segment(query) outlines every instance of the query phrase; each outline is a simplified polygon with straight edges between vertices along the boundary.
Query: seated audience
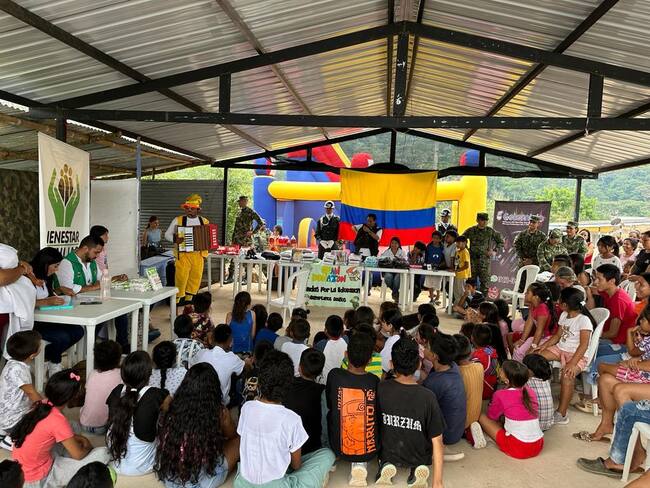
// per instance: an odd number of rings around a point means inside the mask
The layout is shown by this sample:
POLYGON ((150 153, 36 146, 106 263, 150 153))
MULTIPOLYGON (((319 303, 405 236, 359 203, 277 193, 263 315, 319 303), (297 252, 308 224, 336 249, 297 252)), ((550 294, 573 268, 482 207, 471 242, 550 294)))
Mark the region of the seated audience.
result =
POLYGON ((158 479, 168 488, 176 488, 193 486, 215 488, 223 484, 230 473, 236 469, 239 456, 240 440, 236 433, 236 428, 228 410, 222 400, 222 391, 218 376, 212 367, 204 362, 190 368, 169 405, 168 411, 162 418, 161 424, 158 430, 154 469, 158 479))
POLYGON ((381 351, 382 363, 382 368, 385 374, 390 372, 390 365, 391 351, 393 344, 399 340, 402 327, 402 315, 399 309, 391 309, 382 314, 379 321, 380 325, 379 333, 386 339, 381 351))
POLYGON ((22 468, 18 462, 10 460, 5 460, 0 463, 0 485, 4 488, 23 488, 25 480, 22 468))
POLYGON ((249 292, 242 291, 237 294, 234 299, 232 311, 227 314, 225 323, 231 326, 233 339, 232 349, 234 353, 251 353, 253 350, 253 339, 256 335, 257 323, 255 312, 252 311, 251 306, 252 301, 249 292))
POLYGON ((552 375, 552 370, 549 362, 543 355, 532 353, 525 356, 522 363, 529 369, 529 378, 527 384, 535 393, 538 401, 538 416, 540 423, 540 427, 544 432, 553 426, 554 415, 555 411, 550 382, 552 375))
POLYGON ((308 435, 303 427, 301 417, 294 412, 282 406, 288 388, 292 381, 294 368, 291 360, 285 353, 273 350, 266 354, 260 365, 259 387, 261 394, 260 400, 247 401, 242 407, 237 431, 241 438, 240 454, 241 460, 234 484, 234 488, 248 488, 276 482, 277 486, 314 487, 322 487, 336 458, 330 449, 321 449, 302 456, 301 449, 308 439, 308 435), (258 453, 267 453, 263 457, 258 453))
POLYGON ((94 369, 86 379, 84 404, 80 410, 80 423, 83 431, 94 435, 104 435, 107 429, 108 413, 107 399, 115 387, 122 383, 120 366, 122 351, 121 347, 116 341, 109 341, 97 343, 94 348, 94 369))
POLYGON ((116 481, 117 475, 113 469, 105 464, 97 461, 84 465, 72 478, 66 488, 113 488, 116 481))
POLYGON ((616 266, 622 275, 623 269, 619 256, 619 247, 618 243, 614 237, 610 235, 604 235, 597 242, 598 253, 594 257, 592 263, 592 276, 594 276, 598 268, 603 265, 608 264, 616 266))
POLYGON ((48 381, 45 388, 45 399, 35 402, 29 412, 25 414, 12 431, 11 436, 13 443, 12 457, 22 465, 25 483, 29 486, 59 487, 67 485, 78 469, 87 464, 97 461, 104 463, 110 461, 106 447, 94 448, 86 437, 75 434, 71 425, 61 411, 68 403, 78 395, 81 385, 79 376, 71 369, 67 369, 53 375, 48 381))
POLYGON ((193 296, 191 305, 185 306, 183 313, 191 317, 193 324, 192 339, 199 341, 206 347, 209 345, 209 336, 214 327, 210 314, 211 310, 212 296, 210 292, 201 292, 193 296))
POLYGON ((182 366, 176 367, 177 350, 175 345, 170 341, 164 341, 154 346, 152 357, 155 366, 149 381, 149 385, 168 391, 170 395, 174 396, 178 388, 186 375, 187 369, 182 366))
POLYGON ((495 441, 500 450, 509 456, 518 459, 525 459, 537 456, 544 446, 543 433, 540 427, 538 415, 538 402, 534 392, 526 385, 529 379, 529 372, 527 367, 521 363, 513 360, 506 360, 500 371, 501 380, 506 384, 506 388, 495 392, 488 409, 487 414, 481 414, 479 421, 481 428, 474 436, 475 447, 480 448, 486 446, 485 438, 481 435, 482 431, 495 441), (499 421, 503 415, 505 422, 499 421))
POLYGON ((496 388, 498 363, 498 354, 495 348, 491 346, 492 340, 492 331, 487 324, 478 324, 473 327, 471 335, 471 341, 475 348, 471 356, 471 361, 479 363, 482 365, 484 373, 483 388, 483 393, 482 398, 485 400, 491 398, 496 388))
POLYGON ((378 385, 378 393, 380 409, 380 435, 382 443, 379 455, 380 462, 375 484, 380 485, 393 485, 392 478, 396 475, 398 465, 410 469, 407 485, 411 487, 428 487, 429 467, 433 463, 433 488, 442 488, 443 455, 444 451, 443 441, 444 419, 435 396, 430 390, 417 384, 415 373, 421 368, 417 342, 404 334, 393 346, 391 353, 392 369, 396 377, 382 382, 378 385))
POLYGON ((271 312, 273 313, 269 314, 266 320, 265 326, 260 329, 257 334, 255 338, 255 347, 262 341, 266 341, 272 344, 279 338, 278 332, 283 326, 283 322, 282 315, 276 312, 271 312))
POLYGON ((473 277, 466 280, 463 294, 459 297, 453 307, 453 310, 457 318, 465 319, 468 311, 477 309, 479 304, 486 299, 478 289, 478 278, 473 278, 473 277))
POLYGON ((472 351, 471 344, 468 338, 460 333, 453 336, 459 349, 455 361, 459 368, 460 374, 463 380, 466 399, 465 435, 469 440, 468 431, 473 423, 478 422, 482 407, 482 402, 484 375, 483 368, 480 363, 470 361, 472 351))
MULTIPOLYGON (((383 377, 382 358, 376 347, 377 341, 377 331, 371 325, 362 323, 360 323, 353 332, 352 336, 358 333, 366 334, 371 340, 374 346, 370 361, 365 368, 366 372, 374 375, 381 379, 383 377)), ((347 370, 349 365, 347 353, 340 366, 342 369, 347 370)))
POLYGON ((641 236, 642 251, 640 251, 630 272, 631 275, 639 275, 643 273, 650 272, 650 230, 643 232, 641 236))
POLYGON ((548 287, 544 284, 538 283, 532 283, 527 289, 525 297, 525 302, 529 309, 529 313, 524 325, 523 332, 520 334, 516 332, 513 333, 510 340, 513 345, 513 359, 517 360, 521 360, 530 349, 536 349, 555 332, 557 325, 556 308, 548 287))
POLYGON ((321 440, 322 430, 322 417, 321 398, 326 385, 315 382, 322 374, 326 359, 323 353, 313 348, 309 348, 303 351, 300 358, 300 376, 293 379, 284 397, 283 405, 300 416, 304 428, 308 435, 307 441, 303 444, 301 454, 304 455, 319 450, 322 446, 321 440))
POLYGON ((281 346, 281 351, 289 355, 294 364, 294 375, 299 376, 299 370, 300 358, 302 354, 308 347, 306 343, 310 336, 310 325, 308 321, 304 319, 293 319, 291 325, 291 342, 286 342, 281 346))
POLYGON ((343 321, 338 315, 331 315, 326 319, 325 326, 325 330, 326 338, 318 342, 314 341, 314 348, 322 352, 325 357, 325 364, 319 379, 320 383, 325 384, 329 371, 340 366, 344 358, 347 347, 347 342, 345 336, 343 336, 343 321))
POLYGON ((184 367, 188 368, 193 359, 199 351, 204 348, 203 342, 191 338, 194 329, 194 325, 191 315, 183 314, 175 318, 173 329, 177 338, 173 341, 176 347, 176 352, 179 363, 184 367))

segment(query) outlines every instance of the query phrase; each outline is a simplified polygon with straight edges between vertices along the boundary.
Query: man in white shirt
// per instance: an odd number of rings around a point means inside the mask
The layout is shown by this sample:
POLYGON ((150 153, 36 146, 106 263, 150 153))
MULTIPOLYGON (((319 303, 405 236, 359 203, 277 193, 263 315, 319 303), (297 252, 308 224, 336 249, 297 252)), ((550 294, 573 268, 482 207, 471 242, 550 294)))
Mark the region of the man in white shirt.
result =
POLYGON ((56 274, 55 288, 60 288, 62 292, 69 296, 73 296, 79 293, 98 290, 100 287, 100 277, 96 260, 97 256, 103 251, 104 241, 97 237, 87 236, 82 240, 78 249, 69 253, 60 264, 56 274))
POLYGON ((204 349, 198 352, 191 361, 191 365, 202 363, 208 363, 213 367, 219 378, 221 386, 224 405, 229 406, 231 400, 230 394, 232 378, 233 374, 237 376, 241 375, 245 368, 250 368, 250 363, 241 359, 235 354, 230 349, 232 345, 232 330, 230 326, 225 324, 219 324, 213 331, 210 337, 210 342, 215 346, 211 349, 204 349))

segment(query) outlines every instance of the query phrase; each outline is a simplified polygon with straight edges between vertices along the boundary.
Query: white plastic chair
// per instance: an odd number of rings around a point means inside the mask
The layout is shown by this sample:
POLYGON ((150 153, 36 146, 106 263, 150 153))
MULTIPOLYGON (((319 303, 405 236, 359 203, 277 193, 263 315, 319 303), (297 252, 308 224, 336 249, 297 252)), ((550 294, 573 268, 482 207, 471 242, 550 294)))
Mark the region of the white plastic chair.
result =
MULTIPOLYGON (((621 482, 625 483, 628 481, 633 455, 638 438, 641 437, 641 442, 646 444, 646 450, 648 440, 650 440, 650 424, 642 422, 634 422, 633 429, 629 439, 621 482)), ((646 457, 645 470, 650 469, 650 457, 646 457)))
POLYGON ((524 306, 525 291, 536 279, 540 269, 538 265, 527 265, 520 268, 517 272, 514 283, 515 289, 519 289, 519 285, 522 279, 523 274, 526 273, 526 279, 525 281, 524 292, 520 292, 508 289, 501 290, 501 298, 511 301, 511 313, 513 317, 517 309, 524 306))
POLYGON ((305 306, 305 296, 308 277, 310 272, 308 269, 296 272, 290 275, 287 281, 287 285, 285 289, 282 297, 271 300, 268 307, 275 307, 282 309, 283 320, 286 324, 287 316, 287 312, 292 313, 293 309, 305 306), (295 298, 292 297, 292 291, 295 286, 296 294, 295 298))
MULTIPOLYGON (((610 312, 605 308, 596 308, 590 311, 590 312, 597 324, 596 329, 592 335, 589 347, 587 351, 587 368, 591 367, 596 358, 599 342, 604 326, 605 321, 609 318, 610 312)), ((594 416, 598 416, 599 407, 595 400, 598 398, 598 389, 597 382, 593 385, 591 385, 592 403, 594 416)), ((583 390, 585 391, 588 389, 586 372, 582 374, 583 390)))
POLYGON ((630 297, 633 301, 637 300, 636 299, 636 292, 635 283, 629 280, 625 280, 620 283, 619 288, 623 289, 630 297))

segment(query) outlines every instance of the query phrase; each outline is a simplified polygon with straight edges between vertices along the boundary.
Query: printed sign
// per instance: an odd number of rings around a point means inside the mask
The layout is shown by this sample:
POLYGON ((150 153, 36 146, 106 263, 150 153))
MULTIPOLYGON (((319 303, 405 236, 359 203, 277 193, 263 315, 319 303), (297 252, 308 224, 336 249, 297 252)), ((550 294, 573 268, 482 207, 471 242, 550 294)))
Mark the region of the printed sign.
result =
POLYGON ((308 306, 336 307, 348 308, 357 308, 359 304, 361 289, 361 270, 358 266, 332 265, 314 264, 311 268, 306 290, 306 298, 308 306))
POLYGON ((89 232, 89 192, 90 188, 89 153, 81 150, 44 134, 38 133, 39 159, 39 208, 40 230, 40 247, 56 247, 64 256, 78 247, 80 242, 89 232))
POLYGON ((488 289, 488 298, 497 299, 502 289, 515 289, 515 279, 518 268, 518 261, 514 246, 514 241, 518 234, 527 229, 531 215, 539 215, 541 223, 540 228, 543 233, 548 233, 551 206, 551 202, 509 201, 495 201, 494 229, 503 236, 505 243, 503 250, 491 261, 491 277, 488 289))

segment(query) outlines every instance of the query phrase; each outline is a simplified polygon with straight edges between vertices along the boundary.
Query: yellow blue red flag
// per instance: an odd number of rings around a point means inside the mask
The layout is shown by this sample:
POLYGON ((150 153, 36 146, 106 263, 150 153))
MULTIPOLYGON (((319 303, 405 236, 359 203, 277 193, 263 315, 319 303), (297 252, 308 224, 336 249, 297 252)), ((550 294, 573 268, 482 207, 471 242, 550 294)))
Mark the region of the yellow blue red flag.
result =
POLYGON ((356 232, 353 226, 364 223, 368 214, 373 213, 377 215, 377 225, 383 229, 380 245, 388 245, 393 236, 399 237, 403 245, 408 245, 418 241, 428 242, 435 226, 437 172, 433 171, 397 174, 391 173, 378 173, 341 169, 340 173, 341 181, 341 201, 339 237, 344 240, 355 240, 356 232))

